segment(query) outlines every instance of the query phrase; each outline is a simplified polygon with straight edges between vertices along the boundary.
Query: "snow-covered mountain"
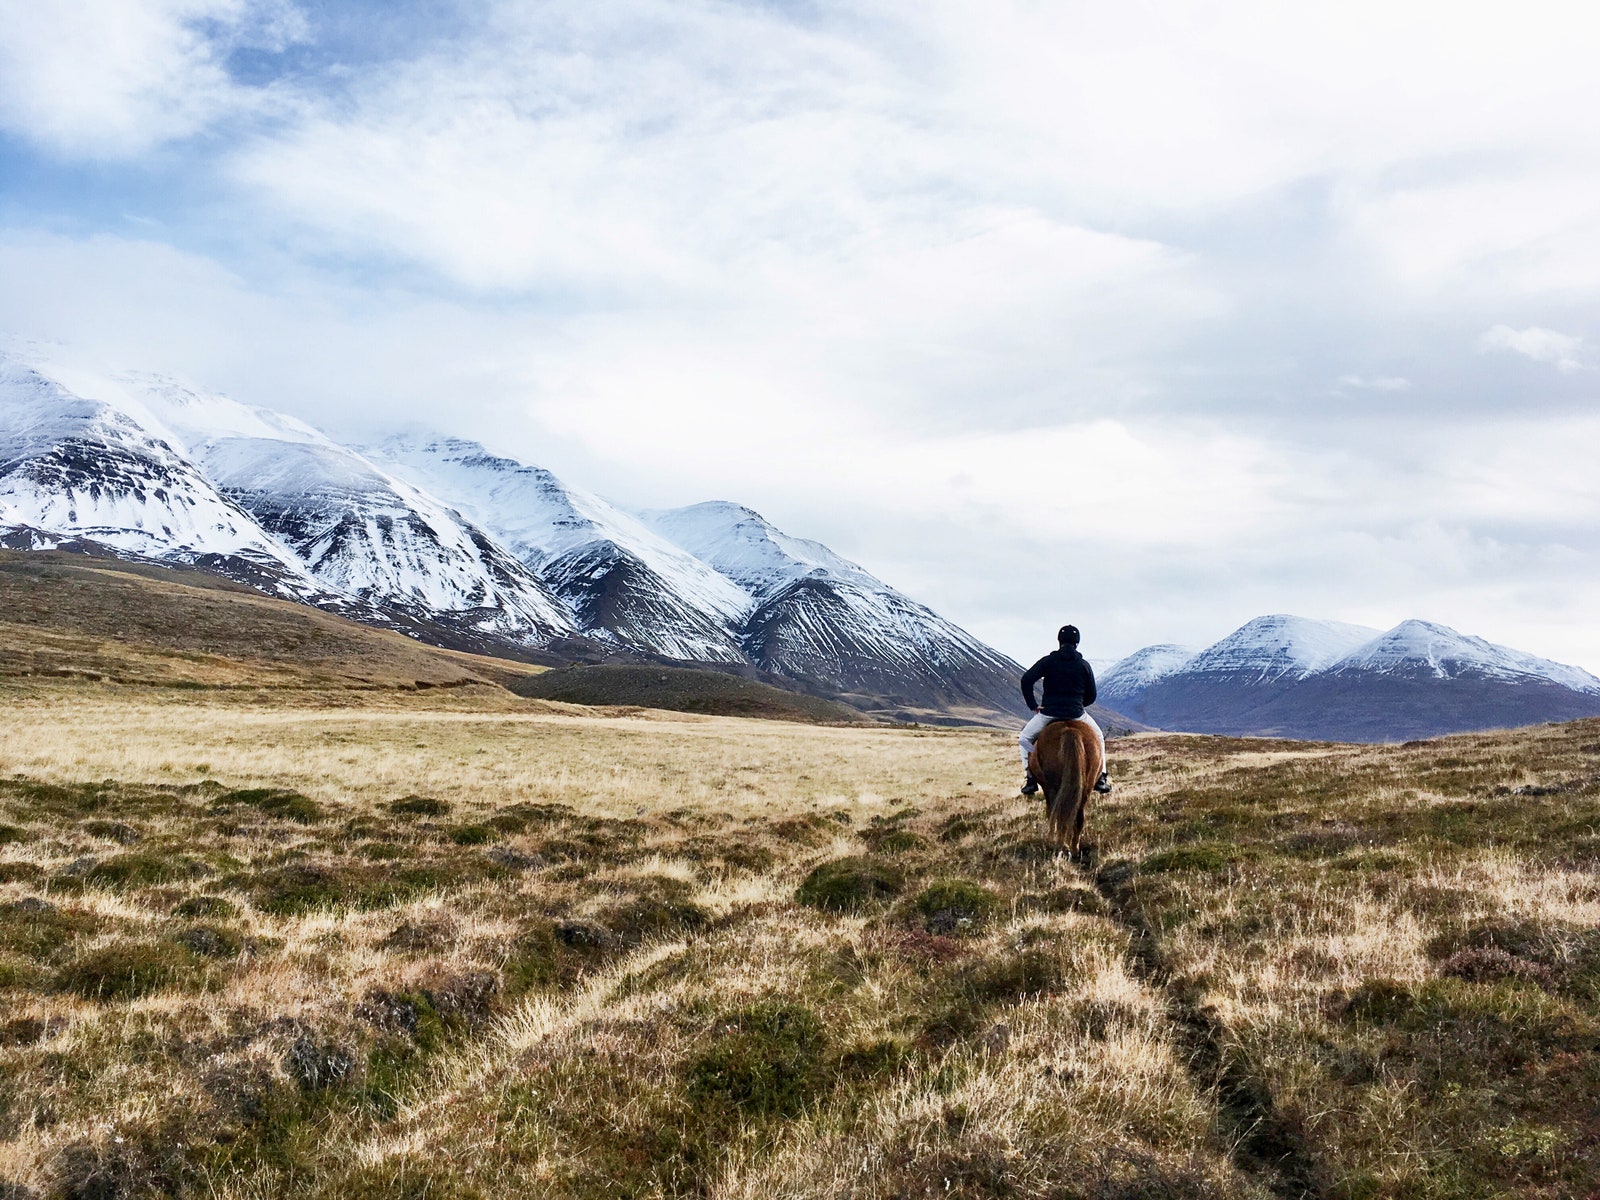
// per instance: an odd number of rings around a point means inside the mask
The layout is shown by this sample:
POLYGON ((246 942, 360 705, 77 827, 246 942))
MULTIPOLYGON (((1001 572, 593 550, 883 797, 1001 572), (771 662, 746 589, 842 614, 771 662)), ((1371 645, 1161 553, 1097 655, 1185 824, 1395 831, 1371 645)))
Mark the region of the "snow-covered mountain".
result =
POLYGON ((1106 674, 1101 690, 1107 701, 1134 718, 1163 728, 1226 734, 1265 734, 1318 739, 1386 741, 1600 715, 1600 679, 1582 670, 1496 645, 1435 623, 1409 619, 1387 632, 1278 615, 1256 619, 1208 649, 1180 660, 1171 646, 1150 646, 1121 661, 1106 674))
POLYGON ((1392 675, 1421 675, 1441 680, 1475 677, 1518 683, 1527 682, 1553 683, 1581 693, 1600 695, 1600 679, 1584 670, 1490 643, 1479 637, 1464 635, 1439 623, 1410 619, 1349 653, 1328 668, 1334 674, 1374 673, 1392 675))
POLYGON ((1334 663, 1377 636, 1380 631, 1362 626, 1307 619, 1285 614, 1275 614, 1255 618, 1231 634, 1189 659, 1182 668, 1186 675, 1205 675, 1235 678, 1247 682, 1263 684, 1283 679, 1302 678, 1334 663))
POLYGON ((757 599, 769 598, 805 576, 828 578, 874 590, 887 587, 858 565, 838 555, 819 542, 788 536, 748 507, 724 501, 711 501, 671 510, 657 510, 641 514, 642 519, 666 537, 705 562, 757 599))
POLYGON ((491 454, 475 442, 429 435, 399 436, 367 449, 368 456, 395 474, 439 497, 497 537, 526 567, 537 572, 565 605, 576 628, 592 636, 650 653, 693 661, 740 662, 745 659, 732 632, 752 610, 751 596, 715 569, 653 532, 637 518, 591 494, 565 484, 549 471, 491 454))
POLYGON ((437 435, 397 437, 362 450, 341 445, 303 422, 156 376, 86 372, 49 356, 10 354, 0 359, 0 543, 23 549, 89 543, 126 555, 201 565, 277 592, 448 644, 484 649, 554 647, 563 655, 643 654, 777 674, 808 690, 844 695, 863 708, 924 714, 945 710, 1017 711, 1016 664, 819 543, 790 537, 745 507, 719 502, 640 517, 565 483, 543 469, 491 454, 478 444, 437 435))
POLYGON ((123 554, 188 565, 200 565, 256 583, 268 582, 284 594, 311 600, 325 591, 289 548, 267 533, 188 458, 180 440, 147 408, 116 385, 88 377, 78 383, 109 398, 81 396, 28 362, 0 352, 0 535, 10 548, 47 549, 89 541, 123 554))
POLYGON ((1021 713, 1018 665, 821 543, 785 534, 748 507, 721 500, 641 514, 646 523, 740 586, 751 597, 752 609, 741 626, 741 646, 750 660, 768 672, 813 682, 834 693, 878 698, 893 708, 979 707, 1021 713))
POLYGON ((1165 643, 1146 647, 1120 660, 1106 670, 1098 673, 1098 693, 1103 703, 1122 711, 1135 702, 1141 692, 1155 682, 1183 668, 1198 652, 1192 648, 1165 643))
POLYGON ((189 456, 215 485, 279 542, 289 547, 317 580, 332 591, 384 610, 537 647, 574 630, 564 610, 539 579, 472 524, 428 494, 394 477, 304 423, 278 413, 196 391, 160 376, 124 376, 124 383, 185 443, 189 456))
POLYGON ((491 454, 475 442, 430 435, 399 436, 365 450, 377 463, 442 498, 490 531, 549 584, 585 635, 651 653, 698 661, 746 663, 830 694, 848 694, 867 707, 910 709, 965 707, 1015 709, 1017 665, 820 543, 789 536, 746 507, 721 501, 635 515, 560 480, 549 471, 491 454))

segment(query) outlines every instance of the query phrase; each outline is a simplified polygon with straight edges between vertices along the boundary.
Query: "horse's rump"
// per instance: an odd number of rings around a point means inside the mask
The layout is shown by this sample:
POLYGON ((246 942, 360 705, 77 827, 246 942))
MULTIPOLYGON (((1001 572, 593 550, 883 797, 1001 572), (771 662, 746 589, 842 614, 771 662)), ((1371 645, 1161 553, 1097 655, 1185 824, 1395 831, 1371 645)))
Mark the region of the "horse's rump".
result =
POLYGON ((1103 767, 1103 757, 1093 730, 1080 719, 1051 721, 1040 734, 1030 757, 1029 768, 1047 796, 1051 837, 1077 851, 1085 821, 1087 801, 1103 767))

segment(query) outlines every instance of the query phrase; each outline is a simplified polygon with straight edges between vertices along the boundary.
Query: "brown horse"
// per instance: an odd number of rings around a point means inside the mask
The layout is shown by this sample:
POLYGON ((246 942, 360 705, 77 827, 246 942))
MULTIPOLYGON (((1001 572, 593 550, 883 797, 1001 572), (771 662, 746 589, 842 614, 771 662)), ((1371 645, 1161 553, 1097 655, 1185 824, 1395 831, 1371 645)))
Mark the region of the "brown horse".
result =
POLYGON ((1029 770, 1040 783, 1046 798, 1051 838, 1074 854, 1078 853, 1086 819, 1086 805, 1103 767, 1103 754, 1092 730, 1080 720, 1057 720, 1048 724, 1038 737, 1029 759, 1029 770))

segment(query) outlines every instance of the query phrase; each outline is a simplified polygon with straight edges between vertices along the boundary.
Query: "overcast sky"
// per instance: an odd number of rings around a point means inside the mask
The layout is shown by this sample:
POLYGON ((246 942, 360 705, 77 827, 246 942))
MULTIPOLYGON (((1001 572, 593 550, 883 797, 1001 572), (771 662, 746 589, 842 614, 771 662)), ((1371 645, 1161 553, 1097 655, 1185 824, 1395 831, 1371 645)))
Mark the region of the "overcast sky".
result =
POLYGON ((1414 615, 1600 672, 1600 29, 1581 3, 1108 4, 916 1, 478 0, 0 0, 0 329, 204 384, 348 434, 410 421, 474 437, 631 506, 736 498, 792 533, 819 538, 1016 657, 1032 660, 1070 618, 1098 660, 1162 640, 1204 645, 1266 611, 1389 626, 1414 615))

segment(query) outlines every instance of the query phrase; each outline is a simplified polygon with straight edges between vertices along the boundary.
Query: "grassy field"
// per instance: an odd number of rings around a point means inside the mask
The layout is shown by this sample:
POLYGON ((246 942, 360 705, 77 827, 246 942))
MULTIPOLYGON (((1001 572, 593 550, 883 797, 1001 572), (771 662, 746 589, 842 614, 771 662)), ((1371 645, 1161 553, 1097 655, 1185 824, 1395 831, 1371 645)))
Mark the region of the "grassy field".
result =
POLYGON ((814 726, 668 714, 609 714, 523 699, 487 685, 416 691, 180 689, 33 677, 0 685, 0 1196, 411 1197, 585 1196, 846 1197, 1590 1197, 1600 1186, 1600 721, 1397 747, 1346 747, 1149 735, 1113 744, 1117 792, 1091 810, 1089 862, 1054 855, 1034 805, 1017 797, 1014 742, 994 731, 814 726))

